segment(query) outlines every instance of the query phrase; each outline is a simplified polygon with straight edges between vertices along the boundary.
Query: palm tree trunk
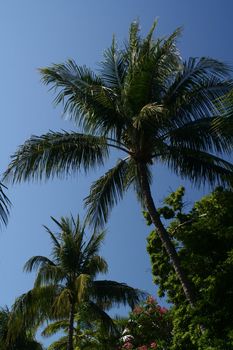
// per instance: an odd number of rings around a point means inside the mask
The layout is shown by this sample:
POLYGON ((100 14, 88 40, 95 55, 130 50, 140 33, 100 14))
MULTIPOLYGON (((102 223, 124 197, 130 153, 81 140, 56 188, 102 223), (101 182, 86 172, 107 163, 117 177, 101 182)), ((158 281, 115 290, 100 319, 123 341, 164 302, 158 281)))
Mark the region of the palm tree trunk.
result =
POLYGON ((70 304, 70 310, 69 321, 68 338, 67 350, 73 350, 73 341, 74 325, 74 320, 75 306, 73 301, 71 301, 70 304))
POLYGON ((143 194, 144 203, 148 211, 152 221, 156 228, 159 236, 166 251, 169 257, 175 271, 180 281, 186 298, 191 306, 194 307, 195 299, 193 291, 187 278, 180 264, 179 258, 172 242, 167 231, 164 226, 160 218, 160 216, 155 206, 151 193, 150 186, 148 181, 146 169, 145 165, 142 162, 139 166, 139 170, 141 186, 143 194))

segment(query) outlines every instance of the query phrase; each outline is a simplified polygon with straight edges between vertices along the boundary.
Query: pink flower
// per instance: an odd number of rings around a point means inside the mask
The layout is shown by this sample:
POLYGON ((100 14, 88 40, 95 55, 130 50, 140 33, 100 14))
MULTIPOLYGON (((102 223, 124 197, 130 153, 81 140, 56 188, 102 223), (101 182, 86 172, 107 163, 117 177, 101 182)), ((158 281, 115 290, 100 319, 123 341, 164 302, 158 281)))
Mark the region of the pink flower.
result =
POLYGON ((157 347, 157 343, 156 342, 152 342, 150 345, 150 346, 152 349, 156 349, 157 347))
POLYGON ((147 346, 145 345, 138 347, 138 350, 148 350, 147 346))
POLYGON ((128 342, 126 342, 123 346, 124 349, 132 349, 133 347, 132 343, 128 342))
POLYGON ((158 308, 157 308, 160 314, 162 315, 166 313, 167 313, 168 309, 165 307, 158 306, 158 308))

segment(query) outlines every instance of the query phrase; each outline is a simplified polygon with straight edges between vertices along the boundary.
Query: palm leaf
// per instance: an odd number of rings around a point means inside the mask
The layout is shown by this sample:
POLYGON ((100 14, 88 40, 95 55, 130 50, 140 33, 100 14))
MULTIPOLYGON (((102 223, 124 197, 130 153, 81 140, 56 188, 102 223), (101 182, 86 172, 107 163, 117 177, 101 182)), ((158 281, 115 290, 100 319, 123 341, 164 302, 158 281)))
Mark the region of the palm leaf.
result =
POLYGON ((183 92, 188 90, 194 86, 199 86, 200 83, 204 83, 205 81, 213 78, 222 80, 230 76, 231 68, 227 65, 217 60, 206 57, 198 58, 194 58, 190 57, 187 62, 186 60, 182 65, 180 71, 177 75, 175 80, 173 84, 171 85, 167 95, 171 97, 176 96, 183 92))
POLYGON ((44 267, 48 265, 55 266, 54 262, 49 259, 49 258, 42 256, 34 256, 27 261, 24 266, 24 271, 28 272, 32 272, 33 270, 37 270, 44 267))
POLYGON ((180 69, 181 63, 181 58, 178 50, 176 44, 177 38, 181 35, 182 29, 181 27, 178 27, 171 35, 164 39, 159 39, 155 42, 154 47, 154 54, 153 52, 154 60, 154 65, 152 70, 153 78, 151 85, 150 99, 146 103, 156 102, 161 105, 164 96, 167 90, 177 73, 180 69))
POLYGON ((168 133, 161 137, 169 142, 173 146, 179 146, 188 148, 198 150, 209 152, 215 152, 219 154, 229 153, 232 151, 233 139, 233 118, 217 117, 209 117, 192 121, 187 123, 182 126, 175 129, 169 131, 168 133))
POLYGON ((21 146, 12 157, 12 160, 7 170, 4 175, 4 179, 10 179, 14 182, 17 182, 29 180, 40 180, 44 177, 47 178, 64 175, 68 175, 70 171, 78 171, 82 166, 86 171, 90 168, 98 165, 102 165, 105 158, 108 157, 108 151, 105 140, 104 138, 81 134, 73 132, 70 133, 66 132, 61 133, 50 132, 40 137, 33 136, 21 146))
POLYGON ((41 69, 42 79, 44 83, 52 86, 55 91, 58 89, 59 91, 55 99, 55 104, 64 103, 64 113, 68 113, 71 118, 87 132, 99 131, 102 134, 107 132, 112 129, 114 133, 124 121, 124 119, 120 113, 118 113, 116 93, 106 86, 104 86, 103 81, 98 77, 88 68, 79 66, 72 60, 70 60, 65 63, 53 65, 52 67, 41 69))
POLYGON ((87 273, 93 277, 96 277, 97 274, 102 273, 107 273, 108 271, 108 265, 105 259, 102 257, 98 255, 95 255, 85 260, 82 268, 84 273, 87 273))
POLYGON ((5 190, 6 188, 1 182, 0 184, 0 221, 2 221, 4 225, 6 225, 8 221, 9 212, 9 208, 11 205, 11 203, 9 199, 4 192, 4 188, 5 190))
POLYGON ((90 190, 90 194, 85 200, 85 204, 88 209, 86 219, 91 225, 98 226, 102 226, 107 220, 109 213, 112 208, 122 197, 127 184, 125 184, 125 173, 126 175, 128 165, 126 160, 120 160, 116 166, 110 170, 103 176, 92 185, 90 190))
POLYGON ((232 89, 233 85, 232 80, 224 80, 229 75, 230 69, 228 66, 216 60, 204 57, 200 59, 192 58, 182 64, 182 67, 176 76, 175 81, 171 83, 163 99, 163 103, 169 107, 169 114, 172 121, 178 125, 182 125, 186 121, 191 121, 194 119, 213 116, 219 113, 219 107, 217 103, 220 99, 232 89))
POLYGON ((88 318, 90 322, 96 321, 100 321, 104 329, 108 331, 111 334, 116 334, 117 330, 115 325, 113 321, 109 315, 104 311, 102 307, 99 306, 94 302, 90 300, 85 304, 85 311, 88 315, 88 318))
POLYGON ((230 163, 223 159, 208 153, 200 151, 198 151, 183 147, 167 146, 167 151, 160 158, 162 162, 166 163, 171 170, 175 173, 183 178, 187 178, 188 179, 195 184, 199 186, 202 184, 208 183, 212 186, 219 185, 228 185, 232 183, 233 177, 233 164, 230 163))
MULTIPOLYGON (((54 233, 46 226, 44 224, 43 226, 45 229, 49 234, 53 244, 58 250, 61 248, 60 244, 54 233)), ((51 218, 54 222, 58 224, 55 218, 51 217, 51 218)))
POLYGON ((52 283, 57 283, 64 280, 66 275, 65 276, 65 271, 61 267, 54 264, 52 264, 44 263, 40 268, 38 272, 34 283, 34 287, 37 288, 43 286, 49 285, 52 283))
POLYGON ((68 315, 70 310, 70 300, 72 293, 72 292, 69 288, 65 288, 63 287, 60 292, 53 301, 52 308, 53 319, 64 319, 64 317, 68 315))
POLYGON ((64 336, 60 338, 59 339, 59 340, 54 341, 48 348, 48 350, 65 350, 67 349, 68 337, 69 336, 64 336))
POLYGON ((164 116, 164 109, 163 105, 160 105, 156 103, 151 103, 144 105, 140 112, 139 112, 138 116, 135 117, 135 120, 133 124, 135 128, 140 129, 145 129, 145 127, 154 128, 154 130, 158 129, 158 125, 159 127, 162 122, 163 124, 164 116))
POLYGON ((35 288, 31 290, 17 298, 13 305, 12 310, 12 314, 14 319, 20 319, 25 325, 25 327, 30 328, 36 326, 37 328, 39 324, 52 316, 52 308, 51 308, 56 297, 60 292, 59 287, 55 285, 52 285, 39 288, 35 288))
POLYGON ((68 330, 69 324, 69 322, 66 318, 65 320, 61 320, 51 323, 44 328, 41 334, 44 337, 50 337, 50 336, 55 334, 60 331, 68 330))
POLYGON ((226 109, 223 103, 223 98, 224 94, 228 93, 232 86, 232 82, 227 83, 220 83, 219 86, 214 86, 207 88, 203 87, 203 90, 200 86, 200 89, 191 91, 182 97, 181 95, 175 102, 175 103, 171 108, 169 112, 169 117, 172 116, 169 121, 171 125, 176 126, 182 126, 186 123, 199 119, 220 116, 222 116, 226 109))
POLYGON ((102 305, 102 307, 107 309, 113 306, 118 306, 121 304, 128 305, 132 308, 140 302, 145 297, 146 293, 142 292, 141 290, 135 289, 131 287, 124 283, 119 283, 114 281, 104 280, 96 280, 98 281, 93 281, 92 288, 90 292, 93 299, 98 305, 102 305))
POLYGON ((134 52, 133 50, 133 60, 129 68, 125 83, 125 93, 133 115, 137 115, 142 108, 147 104, 151 102, 156 102, 160 104, 159 96, 161 96, 161 85, 164 85, 172 67, 173 71, 175 71, 177 64, 177 54, 174 48, 174 43, 175 39, 179 33, 178 29, 169 38, 163 42, 153 42, 151 35, 149 35, 150 41, 146 40, 141 46, 138 42, 137 46, 140 48, 134 52), (156 95, 155 100, 152 99, 156 95), (156 92, 160 90, 159 94, 156 92))
POLYGON ((99 233, 94 232, 90 239, 84 247, 83 245, 83 251, 82 253, 83 265, 85 271, 85 266, 88 266, 89 262, 92 258, 97 256, 98 251, 99 251, 101 246, 103 243, 106 233, 107 232, 103 231, 99 233))
POLYGON ((113 37, 112 44, 110 48, 104 51, 104 61, 100 64, 101 70, 101 77, 103 80, 106 86, 108 86, 113 89, 121 89, 122 85, 123 84, 127 66, 126 58, 124 53, 123 51, 118 49, 116 42, 115 37, 113 37))
POLYGON ((83 301, 85 297, 89 286, 91 281, 91 276, 88 274, 81 273, 83 274, 79 274, 75 281, 76 299, 78 304, 79 304, 83 301))

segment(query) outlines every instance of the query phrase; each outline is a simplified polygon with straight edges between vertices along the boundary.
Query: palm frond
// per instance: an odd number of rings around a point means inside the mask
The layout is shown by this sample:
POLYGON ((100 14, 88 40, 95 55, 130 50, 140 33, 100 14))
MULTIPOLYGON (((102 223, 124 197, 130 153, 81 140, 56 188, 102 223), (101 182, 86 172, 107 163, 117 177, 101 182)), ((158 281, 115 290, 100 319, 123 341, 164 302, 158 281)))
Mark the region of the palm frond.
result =
POLYGON ((196 120, 186 123, 182 126, 169 131, 169 132, 160 138, 167 140, 172 146, 183 147, 191 149, 198 151, 215 152, 218 154, 230 154, 232 150, 233 146, 233 118, 219 117, 208 117, 196 120))
POLYGON ((78 235, 74 236, 74 232, 69 232, 66 227, 66 230, 62 232, 61 239, 62 237, 62 246, 59 252, 59 256, 58 257, 59 261, 58 263, 63 269, 66 274, 73 273, 80 273, 81 264, 82 256, 82 249, 81 251, 83 236, 81 233, 77 236, 78 235))
POLYGON ((59 340, 54 341, 50 346, 49 344, 48 350, 65 350, 67 349, 68 337, 69 336, 62 336, 64 337, 59 338, 59 340))
POLYGON ((58 265, 45 263, 40 268, 38 272, 34 283, 34 287, 36 288, 44 286, 49 286, 50 284, 57 283, 64 280, 66 275, 64 269, 63 269, 59 266, 58 265))
MULTIPOLYGON (((7 341, 8 334, 9 332, 9 321, 11 316, 9 308, 6 306, 0 308, 0 344, 3 342, 7 341)), ((10 330, 11 332, 11 329, 10 330)))
POLYGON ((66 319, 57 321, 54 322, 49 324, 45 327, 41 333, 42 336, 45 337, 50 337, 50 336, 55 334, 60 331, 68 330, 69 325, 69 321, 66 319))
POLYGON ((125 184, 125 173, 126 175, 128 165, 126 160, 120 160, 116 166, 108 171, 107 173, 94 183, 91 187, 89 196, 85 200, 85 205, 88 209, 86 218, 87 222, 96 227, 99 226, 103 226, 106 222, 110 211, 113 207, 122 197, 127 184, 125 184))
POLYGON ((85 304, 85 312, 88 313, 89 317, 88 317, 91 322, 92 320, 92 322, 97 320, 101 322, 101 324, 105 330, 111 334, 115 334, 117 333, 117 329, 111 317, 99 306, 94 302, 90 300, 85 304))
POLYGON ((127 50, 129 62, 129 66, 132 67, 134 66, 137 60, 138 51, 140 48, 140 41, 139 30, 140 32, 139 22, 137 21, 133 21, 130 26, 129 35, 129 39, 128 48, 127 50))
POLYGON ((176 48, 175 47, 175 41, 180 32, 179 28, 168 38, 163 41, 158 40, 153 42, 152 35, 154 29, 153 25, 152 31, 143 43, 137 42, 138 49, 134 52, 133 61, 129 67, 125 81, 125 88, 124 92, 133 115, 137 115, 144 106, 149 103, 161 103, 161 97, 167 83, 167 78, 176 72, 179 60, 176 48))
MULTIPOLYGON (((47 85, 51 85, 54 90, 60 90, 55 98, 55 104, 64 103, 64 113, 69 114, 70 118, 75 120, 75 122, 83 128, 87 132, 101 132, 102 135, 110 130, 115 133, 117 131, 125 120, 118 111, 117 95, 114 91, 104 84, 100 77, 97 77, 91 70, 86 67, 79 67, 72 59, 63 64, 58 64, 40 70, 43 82, 47 85)), ((118 62, 118 66, 122 63, 118 62)), ((108 51, 108 57, 110 54, 108 51)))
POLYGON ((180 69, 181 63, 181 57, 176 45, 176 41, 180 36, 182 32, 182 28, 178 27, 171 35, 166 38, 157 40, 154 45, 154 49, 153 56, 154 64, 152 68, 152 72, 153 78, 151 84, 151 91, 147 103, 156 102, 161 105, 164 96, 168 88, 173 80, 174 80, 177 73, 180 69))
POLYGON ((108 271, 108 265, 105 259, 102 257, 98 255, 95 255, 90 258, 91 259, 85 261, 82 268, 84 273, 87 273, 93 277, 96 277, 97 274, 102 273, 107 273, 108 271))
POLYGON ((56 297, 60 291, 58 286, 54 285, 49 285, 51 286, 47 286, 39 288, 35 288, 22 295, 16 299, 12 307, 12 314, 14 319, 18 319, 22 321, 26 328, 30 329, 35 326, 38 327, 39 323, 40 324, 51 317, 52 317, 52 306, 54 301, 56 297))
POLYGON ((72 171, 77 172, 81 167, 86 171, 98 165, 102 165, 105 158, 108 157, 108 149, 104 138, 81 134, 73 132, 65 132, 61 133, 57 132, 50 132, 40 137, 33 136, 21 146, 12 157, 12 160, 7 170, 4 175, 4 179, 9 179, 13 182, 19 182, 29 180, 39 180, 56 176, 68 175, 72 171))
POLYGON ((88 274, 84 274, 82 273, 76 278, 75 283, 76 297, 75 295, 78 304, 79 304, 83 301, 85 297, 89 286, 91 281, 91 276, 88 274))
POLYGON ((170 97, 177 95, 182 91, 187 90, 191 87, 197 85, 197 86, 206 79, 213 78, 222 80, 227 78, 229 78, 231 72, 231 68, 226 64, 217 60, 208 57, 196 58, 190 57, 187 62, 186 60, 181 67, 179 74, 177 74, 175 82, 171 85, 170 90, 170 97))
POLYGON ((215 115, 220 114, 218 101, 220 103, 222 97, 233 89, 233 81, 229 79, 230 68, 222 62, 205 57, 200 59, 192 58, 182 64, 180 71, 176 75, 174 82, 171 83, 163 99, 165 105, 169 106, 169 114, 172 121, 178 125, 183 125, 177 123, 182 123, 186 121, 191 121, 198 118, 209 117, 215 115))
POLYGON ((189 179, 193 183, 198 186, 203 185, 207 182, 210 186, 223 185, 228 185, 232 184, 233 178, 233 164, 223 159, 208 153, 201 151, 192 150, 188 148, 182 147, 168 146, 166 151, 160 158, 163 163, 167 164, 170 169, 179 176, 189 179))
POLYGON ((151 135, 152 132, 154 137, 156 135, 156 131, 161 129, 161 124, 163 124, 167 122, 167 121, 163 119, 167 119, 163 116, 167 114, 165 113, 164 109, 164 106, 156 103, 150 103, 143 106, 143 107, 139 113, 134 119, 133 126, 137 129, 141 131, 142 130, 146 133, 147 130, 149 130, 151 135))
POLYGON ((172 116, 169 121, 171 126, 181 126, 188 122, 190 122, 199 119, 213 117, 218 116, 222 116, 226 112, 226 108, 223 101, 224 94, 225 96, 233 86, 231 81, 227 81, 218 83, 214 86, 208 81, 206 85, 210 83, 209 87, 204 86, 199 88, 199 89, 188 92, 187 94, 178 98, 173 106, 171 104, 171 108, 169 112, 170 116, 172 116))
POLYGON ((93 282, 91 291, 91 296, 96 303, 107 309, 113 306, 118 306, 121 304, 128 305, 132 308, 142 300, 146 295, 146 293, 140 290, 131 287, 124 283, 120 283, 115 281, 105 280, 98 280, 93 282))
POLYGON ((82 255, 84 270, 86 265, 87 267, 89 262, 93 257, 95 257, 99 251, 101 246, 103 243, 106 233, 106 231, 103 231, 98 233, 94 232, 91 237, 89 241, 83 246, 83 250, 82 255))
POLYGON ((55 319, 62 319, 69 314, 70 308, 70 300, 72 293, 72 291, 68 288, 63 287, 60 292, 54 300, 53 304, 52 305, 52 309, 53 315, 55 319))
POLYGON ((11 205, 11 203, 9 199, 5 193, 4 190, 6 189, 6 185, 5 187, 0 181, 0 222, 1 220, 4 225, 7 225, 8 221, 9 211, 9 209, 11 205))
POLYGON ((113 38, 111 47, 104 51, 104 61, 100 63, 101 71, 101 77, 104 81, 105 85, 113 89, 121 89, 124 79, 127 67, 127 63, 126 58, 123 51, 118 49, 115 38, 114 36, 113 38))
POLYGON ((42 256, 33 256, 35 257, 31 257, 25 264, 24 267, 24 271, 28 272, 32 272, 33 270, 37 270, 44 267, 48 265, 55 266, 54 262, 49 259, 49 258, 42 256))
MULTIPOLYGON (((45 229, 49 234, 53 244, 54 244, 57 249, 58 249, 62 248, 60 246, 59 240, 56 237, 55 235, 47 226, 43 225, 43 226, 45 229)), ((54 222, 58 224, 55 218, 51 217, 51 218, 54 222)))

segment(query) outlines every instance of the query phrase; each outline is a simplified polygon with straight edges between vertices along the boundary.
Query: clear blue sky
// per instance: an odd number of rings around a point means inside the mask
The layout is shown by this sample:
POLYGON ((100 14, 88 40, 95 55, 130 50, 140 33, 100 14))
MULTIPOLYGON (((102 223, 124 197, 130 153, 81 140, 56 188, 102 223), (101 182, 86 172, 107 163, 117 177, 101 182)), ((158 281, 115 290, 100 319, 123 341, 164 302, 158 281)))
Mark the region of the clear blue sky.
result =
MULTIPOLYGON (((229 63, 233 63, 233 48, 232 44, 233 24, 232 18, 233 4, 230 0, 195 0, 84 0, 43 0, 39 1, 23 0, 7 0, 0 3, 0 77, 1 121, 2 129, 0 141, 1 159, 0 167, 1 173, 6 169, 10 156, 18 146, 33 134, 39 135, 50 130, 72 129, 73 125, 62 118, 62 108, 53 108, 52 101, 53 97, 46 87, 41 84, 37 68, 64 61, 68 58, 73 58, 80 64, 85 64, 95 69, 102 56, 103 50, 110 45, 113 32, 120 42, 126 38, 130 23, 135 19, 139 18, 143 34, 147 32, 155 18, 159 18, 158 36, 169 34, 178 26, 183 26, 184 30, 178 45, 183 57, 194 56, 208 56, 223 60, 229 63)), ((34 183, 10 186, 8 193, 13 204, 8 227, 0 232, 0 305, 11 304, 18 295, 31 288, 34 276, 23 273, 22 268, 26 260, 33 255, 49 255, 50 248, 48 238, 42 227, 43 223, 52 228, 50 215, 58 218, 63 215, 83 213, 82 200, 87 194, 91 182, 104 172, 103 168, 97 173, 92 173, 88 176, 74 176, 64 180, 55 180, 40 184, 34 183)), ((107 227, 108 233, 102 252, 109 264, 109 278, 124 282, 147 291, 155 295, 156 290, 152 282, 149 259, 146 253, 146 238, 148 231, 133 193, 129 192, 120 205, 114 209, 107 227)), ((172 190, 185 183, 173 176, 165 169, 155 168, 154 175, 153 193, 157 203, 172 190)), ((201 196, 205 192, 195 190, 187 184, 187 200, 191 202, 201 196)))

